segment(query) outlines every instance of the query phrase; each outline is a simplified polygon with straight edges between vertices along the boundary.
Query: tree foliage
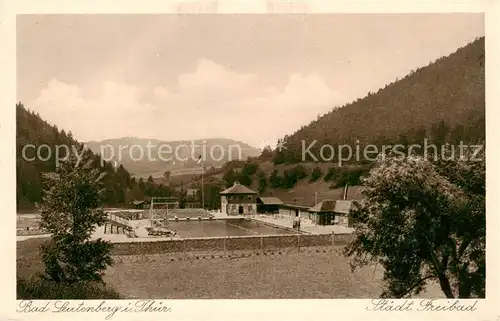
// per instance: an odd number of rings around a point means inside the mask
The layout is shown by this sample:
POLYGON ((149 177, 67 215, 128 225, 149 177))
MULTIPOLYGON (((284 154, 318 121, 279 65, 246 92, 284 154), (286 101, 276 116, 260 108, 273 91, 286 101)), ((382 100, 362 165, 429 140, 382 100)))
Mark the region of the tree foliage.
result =
POLYGON ((313 182, 317 181, 318 180, 323 176, 323 172, 319 166, 317 166, 312 170, 311 175, 310 181, 313 182))
POLYGON ((264 147, 259 158, 262 161, 271 160, 273 156, 273 152, 272 148, 269 145, 264 147))
POLYGON ((262 171, 259 171, 257 175, 258 177, 258 184, 259 182, 258 190, 261 195, 266 189, 268 185, 266 174, 262 171))
POLYGON ((355 240, 345 248, 345 254, 351 257, 352 269, 378 261, 385 269, 384 280, 387 289, 382 295, 386 297, 404 297, 419 294, 430 280, 438 282, 444 294, 449 298, 485 297, 485 167, 484 150, 473 158, 474 151, 468 150, 462 159, 456 155, 453 159, 440 158, 436 161, 414 156, 405 158, 390 156, 381 157, 372 169, 369 176, 363 180, 363 192, 367 199, 350 213, 349 217, 355 229, 355 240))
POLYGON ((235 162, 227 163, 224 169, 224 173, 223 178, 227 186, 231 186, 237 181, 241 184, 247 186, 252 185, 254 176, 255 176, 259 170, 259 165, 253 160, 249 160, 245 162, 235 162))
POLYGON ((56 282, 71 283, 81 281, 102 281, 102 275, 107 266, 113 263, 110 253, 111 244, 100 239, 91 240, 91 236, 97 227, 105 223, 106 215, 101 208, 105 192, 103 178, 105 174, 92 166, 92 159, 88 153, 83 162, 77 166, 77 159, 73 154, 68 160, 63 162, 56 172, 44 175, 46 185, 43 197, 38 207, 41 215, 41 227, 52 234, 50 241, 42 246, 42 259, 45 265, 45 277, 56 282))

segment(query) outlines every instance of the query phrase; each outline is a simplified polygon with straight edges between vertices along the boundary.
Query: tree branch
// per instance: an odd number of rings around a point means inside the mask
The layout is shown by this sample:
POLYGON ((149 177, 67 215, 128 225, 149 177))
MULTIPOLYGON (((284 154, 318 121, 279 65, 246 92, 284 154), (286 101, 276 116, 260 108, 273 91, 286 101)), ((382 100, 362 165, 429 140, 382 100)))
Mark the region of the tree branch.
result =
POLYGON ((409 293, 418 286, 423 284, 424 282, 425 281, 431 278, 435 277, 436 276, 431 274, 424 277, 413 284, 413 285, 402 292, 398 293, 395 293, 396 298, 398 298, 398 299, 403 297, 409 293))
POLYGON ((439 279, 441 288, 443 292, 446 296, 448 298, 453 298, 455 297, 451 288, 448 278, 447 278, 444 270, 442 270, 436 255, 434 251, 430 251, 431 260, 434 266, 437 273, 438 279, 439 279))
POLYGON ((469 245, 472 240, 472 238, 468 238, 461 244, 458 250, 457 259, 461 257, 469 245))

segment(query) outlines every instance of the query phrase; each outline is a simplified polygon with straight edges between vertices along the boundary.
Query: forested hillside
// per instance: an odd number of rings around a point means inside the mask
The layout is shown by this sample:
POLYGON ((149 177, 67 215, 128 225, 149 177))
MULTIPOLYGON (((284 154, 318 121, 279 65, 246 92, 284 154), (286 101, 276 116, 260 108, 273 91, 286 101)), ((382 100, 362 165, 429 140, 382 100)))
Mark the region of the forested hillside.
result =
POLYGON ((307 148, 314 140, 318 141, 310 150, 313 155, 319 156, 319 148, 324 144, 331 145, 337 153, 338 146, 343 144, 350 145, 354 151, 359 140, 360 150, 369 143, 377 146, 401 144, 407 146, 414 144, 424 145, 424 139, 437 146, 447 143, 459 145, 461 140, 465 144, 480 142, 485 139, 485 59, 484 38, 480 38, 449 56, 441 58, 428 66, 417 69, 404 78, 386 86, 377 92, 342 107, 336 108, 290 135, 283 138, 285 149, 279 150, 264 149, 260 157, 246 162, 229 162, 222 169, 222 174, 216 176, 228 186, 237 180, 258 190, 265 195, 274 195, 282 197, 284 201, 291 202, 295 200, 313 205, 314 195, 318 192, 326 195, 328 189, 339 198, 345 185, 354 186, 359 184, 361 177, 366 176, 372 163, 363 159, 347 161, 338 166, 338 153, 332 161, 322 162, 318 156, 319 162, 309 157, 302 159, 303 140, 307 148))
MULTIPOLYGON (((460 49, 449 56, 441 58, 428 66, 415 70, 404 78, 396 81, 375 93, 370 93, 365 97, 342 107, 336 108, 290 135, 283 138, 286 143, 286 149, 281 152, 275 150, 273 159, 276 164, 302 162, 302 140, 308 147, 315 139, 319 142, 310 150, 318 156, 320 145, 329 144, 335 147, 344 143, 354 147, 359 139, 360 146, 368 144, 382 145, 387 144, 423 144, 424 137, 437 144, 448 142, 452 143, 477 141, 485 138, 485 50, 483 37, 460 49)), ((312 160, 309 156, 306 160, 312 160)))
MULTIPOLYGON (((67 133, 41 119, 37 114, 26 109, 20 102, 16 107, 16 135, 17 153, 16 158, 17 180, 17 204, 18 210, 30 210, 41 198, 43 189, 42 180, 42 173, 56 171, 55 149, 56 145, 75 146, 82 145, 72 137, 71 132, 67 133), (25 157, 23 157, 23 148, 29 144, 34 146, 25 149, 25 157), (43 145, 50 147, 50 156, 48 148, 38 148, 43 145), (36 149, 41 152, 37 155, 36 149)), ((154 183, 151 177, 146 181, 133 179, 125 168, 121 165, 116 168, 109 162, 103 162, 101 167, 101 158, 88 150, 94 160, 94 166, 99 167, 104 172, 109 173, 105 176, 106 192, 105 199, 106 205, 111 206, 121 205, 136 199, 143 199, 149 196, 169 196, 174 192, 168 187, 154 183)))

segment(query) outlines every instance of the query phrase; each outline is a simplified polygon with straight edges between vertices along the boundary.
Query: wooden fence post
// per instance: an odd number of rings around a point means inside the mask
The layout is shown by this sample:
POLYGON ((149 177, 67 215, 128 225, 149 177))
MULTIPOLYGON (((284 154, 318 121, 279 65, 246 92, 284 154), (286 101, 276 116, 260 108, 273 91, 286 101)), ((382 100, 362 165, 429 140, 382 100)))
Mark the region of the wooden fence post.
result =
POLYGON ((224 256, 227 256, 227 247, 226 240, 230 237, 226 237, 226 239, 225 237, 223 242, 224 250, 224 256))
POLYGON ((334 233, 332 230, 331 236, 331 240, 332 250, 334 248, 334 244, 335 244, 334 240, 335 236, 334 238, 334 233))
POLYGON ((297 243, 298 251, 300 254, 300 233, 298 233, 297 236, 297 243))
POLYGON ((260 243, 261 247, 261 251, 264 251, 264 247, 263 236, 260 237, 261 241, 260 243))

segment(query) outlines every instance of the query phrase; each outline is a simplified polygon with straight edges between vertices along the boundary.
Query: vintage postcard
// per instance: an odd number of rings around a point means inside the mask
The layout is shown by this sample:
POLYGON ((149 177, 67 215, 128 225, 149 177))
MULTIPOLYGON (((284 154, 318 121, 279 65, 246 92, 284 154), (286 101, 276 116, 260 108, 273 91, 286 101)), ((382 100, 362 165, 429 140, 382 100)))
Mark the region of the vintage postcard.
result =
POLYGON ((400 319, 498 320, 498 238, 496 150, 498 87, 498 1, 422 2, 253 1, 91 2, 7 2, 2 11, 2 89, 2 203, 5 207, 2 241, 4 257, 1 320, 56 319, 136 320, 267 319, 271 320, 400 319))

